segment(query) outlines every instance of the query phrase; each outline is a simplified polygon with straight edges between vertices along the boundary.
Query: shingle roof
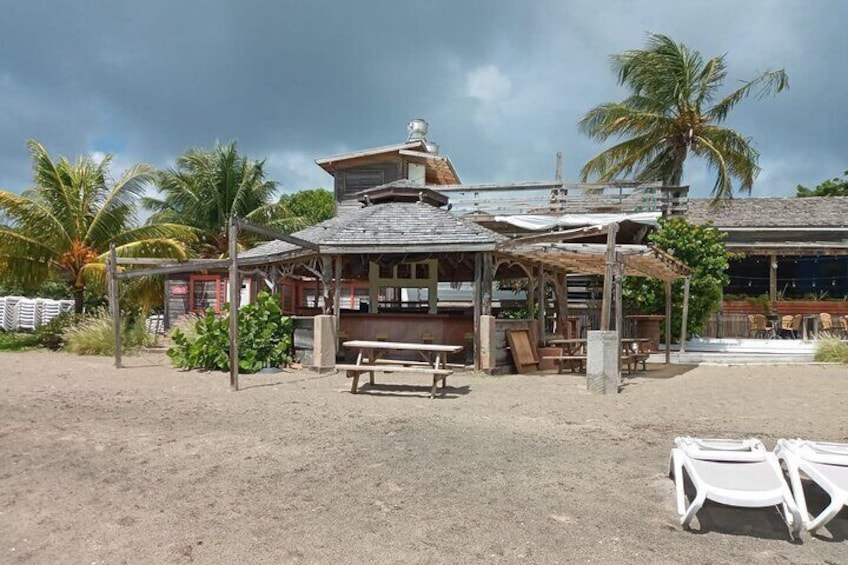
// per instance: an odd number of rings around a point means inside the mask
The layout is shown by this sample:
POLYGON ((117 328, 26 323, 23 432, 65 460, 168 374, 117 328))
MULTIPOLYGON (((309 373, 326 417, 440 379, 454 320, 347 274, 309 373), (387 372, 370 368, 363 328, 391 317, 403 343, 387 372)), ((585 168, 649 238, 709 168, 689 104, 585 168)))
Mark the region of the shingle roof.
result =
MULTIPOLYGON (((417 248, 444 247, 446 251, 478 250, 482 247, 493 245, 506 237, 473 222, 462 219, 445 210, 425 203, 390 202, 360 208, 302 230, 292 235, 318 244, 323 252, 330 247, 337 253, 357 253, 362 248, 380 248, 382 252, 415 252, 417 248)), ((294 244, 274 240, 241 253, 242 258, 285 253, 298 249, 294 244)))
POLYGON ((716 227, 721 228, 762 227, 766 228, 789 227, 848 227, 848 197, 787 197, 785 198, 740 198, 718 202, 714 207, 711 199, 693 199, 689 201, 689 208, 686 216, 689 221, 696 224, 703 224, 709 221, 716 227))

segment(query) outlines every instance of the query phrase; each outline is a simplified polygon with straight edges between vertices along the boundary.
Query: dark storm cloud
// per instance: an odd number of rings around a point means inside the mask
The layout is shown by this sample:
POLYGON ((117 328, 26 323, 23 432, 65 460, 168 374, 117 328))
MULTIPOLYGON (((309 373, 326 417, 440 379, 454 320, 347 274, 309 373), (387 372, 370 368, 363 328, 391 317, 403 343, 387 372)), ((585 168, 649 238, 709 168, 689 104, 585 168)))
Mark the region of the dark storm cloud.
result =
MULTIPOLYGON (((709 56, 728 52, 731 80, 748 78, 769 67, 786 67, 792 82, 791 92, 770 99, 744 102, 730 124, 756 139, 764 170, 754 195, 789 194, 796 183, 814 184, 847 168, 840 93, 845 90, 844 55, 848 50, 841 25, 848 10, 839 2, 448 2, 331 2, 191 1, 174 2, 16 2, 6 7, 0 25, 0 187, 18 192, 27 186, 30 174, 25 139, 37 138, 53 153, 114 152, 117 165, 141 160, 167 167, 185 148, 235 139, 250 157, 267 158, 270 172, 289 191, 330 183, 311 160, 337 152, 403 141, 407 119, 420 116, 431 121, 431 136, 451 157, 465 182, 546 179, 553 176, 555 151, 565 152, 567 178, 575 179, 582 164, 601 148, 578 134, 575 123, 594 104, 623 97, 608 67, 609 54, 641 46, 647 31, 664 32, 709 56)), ((712 185, 702 168, 693 165, 687 178, 704 195, 712 185)))

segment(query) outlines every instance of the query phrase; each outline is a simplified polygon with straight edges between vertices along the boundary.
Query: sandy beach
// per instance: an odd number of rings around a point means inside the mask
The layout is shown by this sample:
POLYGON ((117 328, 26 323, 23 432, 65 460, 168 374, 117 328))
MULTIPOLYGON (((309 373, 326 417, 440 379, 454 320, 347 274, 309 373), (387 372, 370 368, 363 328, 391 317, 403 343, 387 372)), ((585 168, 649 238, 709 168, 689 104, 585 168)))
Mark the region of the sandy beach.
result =
POLYGON ((193 563, 211 564, 614 563, 848 563, 848 516, 844 511, 818 539, 805 532, 799 542, 792 542, 776 510, 738 510, 707 503, 691 533, 679 527, 666 463, 674 436, 760 437, 770 449, 779 436, 848 441, 848 369, 843 365, 650 367, 647 373, 637 373, 617 396, 591 396, 582 376, 545 374, 493 377, 466 372, 450 377, 446 396, 430 401, 424 375, 385 375, 360 395, 351 395, 345 375, 295 370, 242 377, 242 392, 230 393, 227 374, 175 371, 159 353, 127 358, 128 368, 114 370, 109 359, 39 352, 0 355, 0 563, 54 564, 193 563))

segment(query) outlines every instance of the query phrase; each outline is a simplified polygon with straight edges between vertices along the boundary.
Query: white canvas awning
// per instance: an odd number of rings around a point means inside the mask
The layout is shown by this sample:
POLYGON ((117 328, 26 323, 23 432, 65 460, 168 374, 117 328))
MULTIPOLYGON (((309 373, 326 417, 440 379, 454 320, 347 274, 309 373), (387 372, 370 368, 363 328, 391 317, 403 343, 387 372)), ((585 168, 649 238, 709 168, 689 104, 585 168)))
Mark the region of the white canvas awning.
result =
POLYGON ((494 221, 505 223, 530 231, 541 231, 550 230, 557 227, 603 226, 613 223, 620 223, 625 221, 658 227, 658 220, 661 216, 661 212, 640 212, 638 213, 601 214, 569 214, 557 216, 547 215, 521 215, 495 216, 494 221))

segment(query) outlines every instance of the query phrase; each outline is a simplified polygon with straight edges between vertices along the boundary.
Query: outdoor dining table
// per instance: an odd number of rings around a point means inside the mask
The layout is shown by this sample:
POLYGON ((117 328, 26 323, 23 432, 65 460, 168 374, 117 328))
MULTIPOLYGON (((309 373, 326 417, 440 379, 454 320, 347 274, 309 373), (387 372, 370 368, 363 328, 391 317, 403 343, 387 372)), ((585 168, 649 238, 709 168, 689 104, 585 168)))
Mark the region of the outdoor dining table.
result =
POLYGON ((447 354, 458 353, 464 348, 460 345, 360 340, 343 341, 344 348, 357 350, 356 360, 355 364, 336 364, 336 369, 346 371, 348 378, 352 378, 351 393, 357 393, 359 376, 363 373, 369 373, 369 383, 374 385, 374 372, 391 373, 422 373, 431 374, 433 378, 430 398, 434 398, 439 380, 444 390, 447 376, 452 374, 453 370, 447 368, 447 354), (418 354, 419 360, 391 359, 385 356, 391 352, 412 352, 418 354))
POLYGON ((587 340, 579 338, 553 338, 546 341, 549 346, 562 347, 562 353, 558 355, 546 356, 544 358, 554 360, 558 362, 558 369, 561 374, 567 364, 573 372, 577 369, 582 371, 586 361, 586 346, 587 340))

